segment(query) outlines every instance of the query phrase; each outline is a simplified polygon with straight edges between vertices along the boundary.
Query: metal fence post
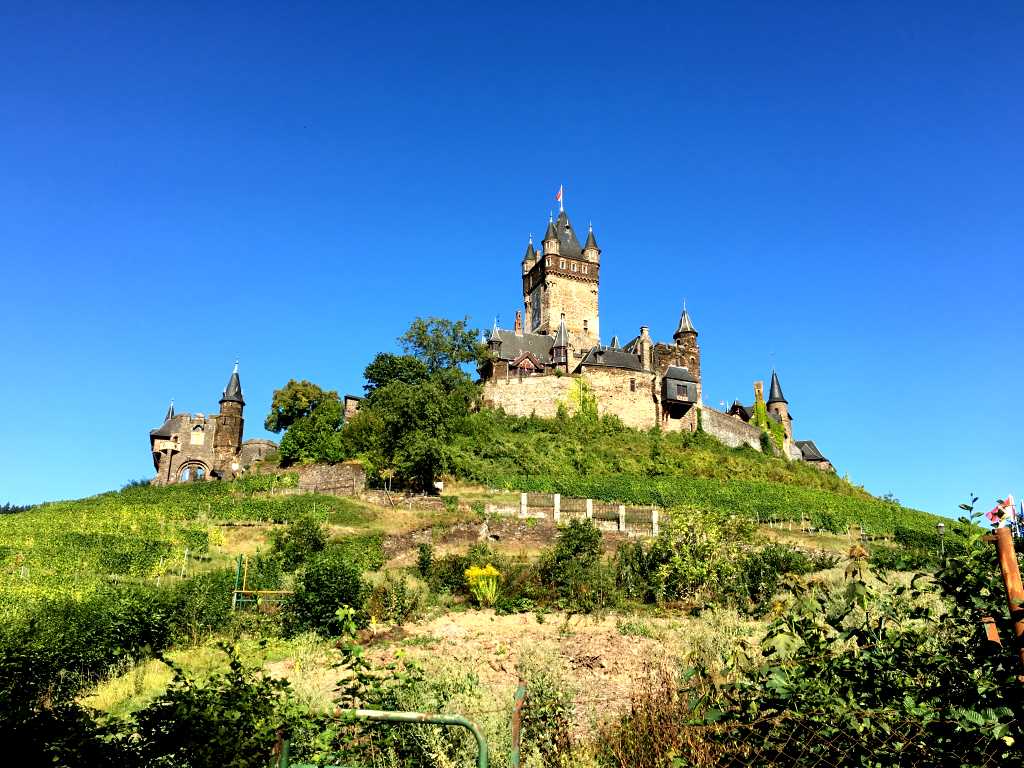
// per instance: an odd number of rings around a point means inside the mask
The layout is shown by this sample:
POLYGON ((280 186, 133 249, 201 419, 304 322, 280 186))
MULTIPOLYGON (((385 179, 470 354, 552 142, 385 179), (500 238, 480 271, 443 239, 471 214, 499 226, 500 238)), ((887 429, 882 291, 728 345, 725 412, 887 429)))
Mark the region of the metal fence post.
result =
POLYGON ((521 679, 515 693, 514 704, 511 725, 511 731, 512 745, 510 759, 510 768, 520 768, 521 764, 521 741, 522 711, 526 695, 526 684, 525 680, 521 679))
POLYGON ((559 493, 555 493, 553 496, 553 519, 556 524, 560 521, 560 503, 561 497, 559 493))
POLYGON ((621 533, 626 531, 626 518, 625 505, 620 504, 618 507, 618 529, 621 533))

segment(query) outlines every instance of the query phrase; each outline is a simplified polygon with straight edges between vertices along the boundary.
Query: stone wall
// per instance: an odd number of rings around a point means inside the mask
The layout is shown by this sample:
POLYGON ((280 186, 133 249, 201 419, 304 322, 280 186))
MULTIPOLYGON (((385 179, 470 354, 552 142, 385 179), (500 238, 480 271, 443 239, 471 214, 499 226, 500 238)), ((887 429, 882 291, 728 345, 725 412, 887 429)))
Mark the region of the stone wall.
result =
POLYGON ((701 410, 701 423, 703 430, 714 437, 727 446, 732 447, 738 447, 745 444, 759 451, 761 450, 761 430, 736 418, 704 406, 701 410))
POLYGON ((359 461, 347 461, 336 464, 311 464, 288 468, 288 471, 297 471, 299 475, 299 490, 335 495, 356 496, 365 490, 366 481, 365 470, 359 461))
POLYGON ((543 418, 554 418, 557 413, 558 402, 568 400, 567 395, 575 380, 572 376, 547 375, 519 378, 514 376, 506 379, 494 379, 486 381, 483 388, 483 400, 487 407, 500 408, 510 415, 527 417, 533 414, 543 418))
POLYGON ((547 287, 542 298, 542 323, 539 333, 554 333, 559 325, 561 314, 565 314, 566 325, 569 332, 571 345, 580 350, 588 349, 595 345, 600 337, 599 332, 598 305, 598 285, 596 281, 584 281, 565 277, 548 275, 547 287))

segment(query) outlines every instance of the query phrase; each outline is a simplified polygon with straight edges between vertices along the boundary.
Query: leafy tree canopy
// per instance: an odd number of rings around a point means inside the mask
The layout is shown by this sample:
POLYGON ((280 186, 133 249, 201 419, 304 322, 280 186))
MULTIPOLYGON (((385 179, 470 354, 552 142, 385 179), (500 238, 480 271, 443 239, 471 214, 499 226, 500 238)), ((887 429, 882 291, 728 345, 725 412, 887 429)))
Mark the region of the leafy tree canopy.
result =
POLYGON ((441 369, 449 369, 480 360, 485 351, 484 345, 479 343, 479 330, 469 327, 469 317, 457 321, 441 318, 429 317, 415 319, 406 332, 398 339, 406 353, 413 356, 423 362, 431 373, 441 369))
POLYGON ((269 431, 277 433, 287 429, 299 419, 311 414, 320 403, 332 401, 340 404, 340 399, 336 391, 328 391, 306 380, 299 381, 292 379, 282 388, 274 392, 270 412, 265 421, 264 427, 269 431))
POLYGON ((317 461, 338 462, 346 458, 341 431, 344 419, 343 406, 334 393, 327 393, 335 396, 323 400, 316 404, 310 412, 300 416, 290 423, 281 441, 279 452, 285 464, 306 461, 317 461))
POLYGON ((396 355, 392 353, 379 353, 365 369, 364 376, 367 383, 363 386, 368 396, 372 394, 376 389, 393 381, 400 381, 409 384, 415 384, 426 380, 430 373, 426 363, 418 357, 411 355, 396 355))

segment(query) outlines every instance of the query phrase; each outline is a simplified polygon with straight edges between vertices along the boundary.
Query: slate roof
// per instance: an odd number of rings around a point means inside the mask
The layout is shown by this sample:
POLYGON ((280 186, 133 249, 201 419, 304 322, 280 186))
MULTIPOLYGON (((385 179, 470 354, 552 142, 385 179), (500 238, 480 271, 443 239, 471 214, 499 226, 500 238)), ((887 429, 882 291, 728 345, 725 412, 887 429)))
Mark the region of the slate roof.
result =
POLYGON ((594 236, 592 226, 588 230, 588 235, 586 241, 584 245, 584 250, 592 248, 600 251, 597 245, 596 240, 594 236))
POLYGON ((165 420, 161 426, 150 431, 151 438, 161 438, 168 439, 172 437, 175 431, 175 426, 174 424, 175 418, 172 416, 165 420))
POLYGON ((244 401, 238 373, 238 364, 236 363, 226 388, 220 401, 221 403, 226 402, 237 402, 244 405, 244 401))
POLYGON ((551 360, 551 349, 553 345, 553 339, 550 335, 526 333, 517 336, 514 330, 497 329, 496 325, 491 337, 497 331, 500 344, 497 351, 497 357, 501 360, 514 360, 524 352, 528 352, 534 355, 541 363, 548 364, 551 360))
MULTIPOLYGON (((753 418, 755 406, 752 403, 750 406, 746 406, 735 400, 729 410, 730 414, 735 409, 739 409, 741 413, 747 421, 753 418)), ((771 411, 767 411, 767 416, 778 423, 782 423, 777 414, 771 411)))
POLYGON ((568 333, 566 328, 564 316, 560 318, 559 326, 553 341, 553 347, 558 347, 567 348, 569 345, 568 333))
POLYGON ((778 377, 774 369, 773 368, 769 396, 766 402, 768 403, 779 402, 788 403, 782 392, 778 377))
POLYGON ((689 314, 685 307, 684 307, 678 326, 674 334, 679 334, 688 332, 693 333, 697 333, 693 325, 689 314))
POLYGON ((682 381, 697 383, 697 379, 689 372, 687 368, 678 366, 669 366, 666 371, 664 377, 682 381))
POLYGON ((532 261, 536 257, 536 253, 533 244, 532 238, 531 238, 526 249, 526 251, 523 258, 523 262, 532 261))
POLYGON ((643 367, 638 355, 622 350, 599 346, 595 346, 587 353, 580 366, 589 366, 615 368, 638 371, 642 371, 643 367))
POLYGON ((809 440, 802 441, 794 441, 796 445, 800 450, 804 460, 810 462, 829 461, 819 450, 813 441, 809 440))
MULTIPOLYGON (((578 258, 582 258, 582 250, 570 221, 566 213, 562 210, 554 223, 554 227, 557 233, 560 245, 559 255, 567 257, 578 258)), ((550 231, 551 225, 548 226, 550 231)))

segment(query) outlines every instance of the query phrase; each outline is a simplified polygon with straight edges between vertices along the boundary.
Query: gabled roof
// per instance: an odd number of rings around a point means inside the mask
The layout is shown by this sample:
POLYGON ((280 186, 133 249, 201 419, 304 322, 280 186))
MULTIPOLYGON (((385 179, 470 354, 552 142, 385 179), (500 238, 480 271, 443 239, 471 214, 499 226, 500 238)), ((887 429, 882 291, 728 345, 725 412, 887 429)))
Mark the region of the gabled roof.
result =
POLYGON ((800 450, 804 460, 810 462, 829 461, 819 450, 813 441, 809 440, 793 441, 800 450))
POLYGON ((598 346, 590 349, 582 361, 580 366, 589 366, 615 368, 637 371, 642 371, 643 367, 638 355, 627 351, 598 346))
POLYGON ((769 404, 776 402, 788 403, 783 394, 781 388, 777 374, 773 368, 769 396, 766 402, 769 404))
POLYGON ((499 360, 511 361, 517 359, 525 352, 531 353, 540 363, 546 364, 550 363, 553 340, 551 336, 543 334, 524 333, 517 335, 513 330, 497 329, 496 324, 494 329, 498 334, 499 343, 496 354, 499 360))
POLYGON ((735 414, 740 415, 743 420, 748 421, 753 417, 753 406, 748 407, 742 404, 738 400, 734 400, 728 411, 729 415, 735 414))
POLYGON ((244 405, 244 401, 238 373, 238 363, 236 362, 227 386, 220 401, 221 403, 228 402, 237 402, 244 405))
POLYGON ((669 366, 664 374, 664 378, 697 383, 697 379, 690 373, 686 367, 674 366, 669 366))

